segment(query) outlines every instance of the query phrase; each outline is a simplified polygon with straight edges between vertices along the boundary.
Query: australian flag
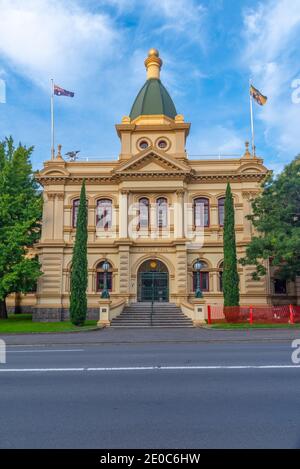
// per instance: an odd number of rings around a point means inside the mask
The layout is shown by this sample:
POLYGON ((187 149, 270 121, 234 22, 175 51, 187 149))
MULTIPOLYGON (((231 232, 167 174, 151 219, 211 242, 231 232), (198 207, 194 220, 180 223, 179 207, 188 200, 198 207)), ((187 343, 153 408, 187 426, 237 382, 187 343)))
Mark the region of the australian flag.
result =
POLYGON ((61 96, 74 97, 74 92, 68 91, 56 85, 54 85, 54 95, 61 96))

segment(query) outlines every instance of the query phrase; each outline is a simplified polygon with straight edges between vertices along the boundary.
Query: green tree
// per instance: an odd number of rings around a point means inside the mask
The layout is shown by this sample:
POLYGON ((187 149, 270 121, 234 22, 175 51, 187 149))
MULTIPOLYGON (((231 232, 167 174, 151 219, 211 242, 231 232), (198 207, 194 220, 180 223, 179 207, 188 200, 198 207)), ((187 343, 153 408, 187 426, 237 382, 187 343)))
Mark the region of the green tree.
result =
POLYGON ((9 294, 15 292, 27 293, 34 287, 38 278, 41 274, 39 261, 30 255, 30 249, 38 239, 40 235, 42 210, 42 198, 33 175, 30 157, 33 151, 33 147, 28 148, 20 144, 16 148, 11 136, 0 143, 0 319, 7 319, 6 299, 9 294))
POLYGON ((224 233, 223 238, 224 252, 223 275, 223 284, 224 306, 239 306, 239 278, 237 268, 236 242, 235 235, 235 219, 233 198, 232 196, 230 184, 228 182, 226 190, 224 224, 224 233))
POLYGON ((266 274, 266 264, 270 259, 273 266, 277 266, 279 278, 294 280, 296 275, 300 275, 300 154, 290 163, 288 164, 280 174, 276 176, 270 174, 262 184, 262 192, 252 203, 252 214, 247 217, 251 220, 258 234, 253 237, 246 250, 246 256, 240 261, 244 266, 246 264, 255 266, 255 270, 252 277, 257 280, 266 274))
POLYGON ((87 298, 86 294, 87 284, 87 207, 86 200, 85 181, 83 181, 80 197, 76 228, 76 236, 73 253, 72 261, 71 284, 70 311, 70 317, 73 324, 77 326, 83 326, 86 319, 87 313, 87 298))

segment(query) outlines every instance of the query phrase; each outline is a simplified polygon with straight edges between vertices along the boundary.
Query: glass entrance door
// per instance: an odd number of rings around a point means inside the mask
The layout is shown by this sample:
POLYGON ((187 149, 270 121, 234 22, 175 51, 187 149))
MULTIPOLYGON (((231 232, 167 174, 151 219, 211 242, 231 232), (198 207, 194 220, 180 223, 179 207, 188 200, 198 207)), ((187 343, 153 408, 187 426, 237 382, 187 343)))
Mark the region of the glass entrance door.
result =
POLYGON ((169 298, 168 285, 168 272, 158 272, 155 271, 151 272, 140 272, 140 286, 139 290, 140 292, 140 296, 139 301, 144 302, 149 302, 153 301, 158 302, 168 302, 169 298))

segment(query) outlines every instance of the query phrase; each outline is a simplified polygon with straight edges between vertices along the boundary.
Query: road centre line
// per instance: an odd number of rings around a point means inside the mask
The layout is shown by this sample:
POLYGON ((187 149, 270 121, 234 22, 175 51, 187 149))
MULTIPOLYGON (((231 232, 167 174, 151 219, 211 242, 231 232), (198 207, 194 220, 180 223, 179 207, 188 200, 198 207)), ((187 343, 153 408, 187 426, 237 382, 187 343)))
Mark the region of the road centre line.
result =
POLYGON ((232 370, 255 369, 299 369, 300 365, 210 365, 206 366, 202 365, 188 366, 182 366, 145 366, 113 367, 90 367, 68 368, 0 368, 0 373, 15 372, 24 372, 22 373, 33 372, 100 372, 123 371, 147 371, 188 370, 232 370))
POLYGON ((37 350, 7 350, 6 353, 54 353, 61 352, 59 353, 80 352, 84 352, 84 349, 61 349, 47 350, 39 349, 37 350))

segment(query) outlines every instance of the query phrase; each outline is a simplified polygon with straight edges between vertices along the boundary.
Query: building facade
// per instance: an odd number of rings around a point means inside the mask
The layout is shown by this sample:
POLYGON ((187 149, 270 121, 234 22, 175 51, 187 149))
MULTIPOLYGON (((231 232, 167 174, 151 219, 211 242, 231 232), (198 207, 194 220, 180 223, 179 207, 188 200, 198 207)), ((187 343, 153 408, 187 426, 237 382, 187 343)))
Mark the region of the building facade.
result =
MULTIPOLYGON (((98 318, 100 295, 106 278, 111 300, 111 317, 118 315, 126 304, 153 300, 175 303, 188 315, 193 316, 196 283, 195 260, 201 259, 200 284, 205 304, 222 304, 223 221, 224 217, 224 200, 227 181, 230 182, 234 199, 237 249, 238 258, 242 258, 253 233, 251 223, 246 217, 251 211, 251 199, 257 195, 267 171, 260 157, 250 155, 247 142, 241 158, 189 159, 185 148, 191 125, 184 121, 183 115, 177 113, 174 103, 160 80, 161 60, 157 50, 151 49, 145 61, 147 80, 135 99, 129 116, 125 116, 116 127, 121 147, 118 161, 67 161, 62 157, 60 145, 56 156, 45 164, 36 177, 44 189, 44 201, 42 234, 37 249, 43 272, 39 280, 36 293, 20 299, 24 307, 32 306, 35 320, 65 320, 69 315, 70 274, 80 190, 84 179, 86 183, 88 215, 88 309, 90 318, 98 318), (104 260, 110 264, 106 275, 103 269, 104 260)), ((252 268, 239 266, 241 304, 296 303, 297 285, 280 283, 273 272, 260 281, 254 281, 251 276, 252 268)))

